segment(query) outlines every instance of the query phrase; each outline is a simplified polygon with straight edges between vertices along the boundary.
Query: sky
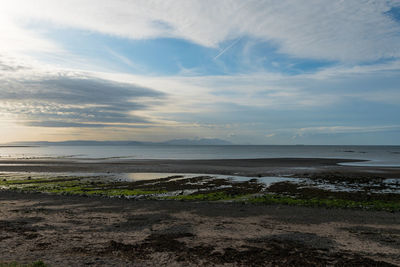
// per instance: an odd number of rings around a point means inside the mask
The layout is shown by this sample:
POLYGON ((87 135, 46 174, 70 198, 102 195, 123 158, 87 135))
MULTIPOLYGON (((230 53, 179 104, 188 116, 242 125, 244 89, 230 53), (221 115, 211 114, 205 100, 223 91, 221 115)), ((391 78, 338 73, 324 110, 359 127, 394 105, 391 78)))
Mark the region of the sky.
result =
POLYGON ((71 0, 0 0, 0 143, 20 141, 106 140, 163 141, 173 139, 219 138, 238 144, 301 144, 400 145, 400 1, 378 0, 339 1, 319 0, 276 1, 272 0, 71 0))

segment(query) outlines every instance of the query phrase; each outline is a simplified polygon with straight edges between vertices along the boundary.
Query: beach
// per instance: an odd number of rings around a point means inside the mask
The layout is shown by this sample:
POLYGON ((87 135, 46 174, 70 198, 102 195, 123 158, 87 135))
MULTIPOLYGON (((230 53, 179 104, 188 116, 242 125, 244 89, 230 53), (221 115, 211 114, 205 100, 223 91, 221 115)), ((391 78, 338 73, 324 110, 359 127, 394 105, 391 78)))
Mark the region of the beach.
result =
MULTIPOLYGON (((166 199, 111 197, 99 195, 79 195, 44 193, 2 189, 0 193, 0 234, 1 244, 0 257, 3 262, 27 263, 40 260, 52 266, 261 266, 400 266, 400 213, 395 210, 351 207, 347 208, 319 205, 314 206, 289 204, 239 201, 235 198, 210 201, 206 199, 189 201, 182 198, 166 199)), ((183 160, 75 160, 67 159, 1 160, 0 172, 8 177, 13 173, 23 175, 28 183, 33 182, 35 173, 54 173, 69 172, 78 175, 97 173, 111 174, 140 172, 181 173, 196 173, 204 176, 188 178, 188 182, 177 183, 178 176, 153 180, 153 187, 172 188, 178 186, 192 186, 194 179, 202 184, 213 174, 238 175, 254 179, 241 183, 232 183, 240 189, 259 194, 255 179, 268 176, 293 177, 308 177, 314 181, 329 181, 333 184, 346 182, 361 184, 372 179, 382 188, 384 179, 397 180, 400 176, 400 168, 345 166, 338 163, 355 161, 343 159, 281 158, 275 159, 183 160)), ((302 197, 339 198, 359 203, 367 203, 364 198, 387 198, 398 204, 398 193, 370 193, 366 187, 356 192, 330 192, 326 190, 298 187, 293 193, 302 197)), ((286 181, 270 186, 268 194, 288 194, 288 189, 293 190, 286 181)), ((149 185, 140 180, 131 185, 149 191, 149 185)), ((236 194, 234 188, 222 188, 210 191, 227 190, 231 196, 236 194)), ((210 184, 196 185, 200 191, 210 184)))
POLYGON ((253 176, 278 176, 283 175, 302 176, 312 174, 324 174, 331 173, 342 174, 345 176, 378 176, 388 178, 396 178, 400 177, 400 167, 358 166, 339 165, 342 163, 354 163, 363 162, 363 160, 326 158, 268 158, 246 159, 223 159, 201 160, 155 159, 130 159, 126 160, 122 159, 66 159, 51 158, 47 159, 0 159, 0 171, 5 172, 75 172, 88 173, 92 172, 99 173, 161 172, 172 173, 228 174, 230 175, 253 176))
POLYGON ((400 261, 399 255, 400 217, 398 213, 377 212, 334 209, 298 207, 275 205, 248 205, 232 203, 202 203, 167 201, 132 201, 120 199, 94 198, 1 192, 1 260, 6 261, 32 262, 39 259, 53 266, 207 266, 224 265, 263 266, 324 266, 328 265, 347 266, 385 266, 398 265, 400 261))
POLYGON ((273 1, 269 0, 179 1, 164 0, 64 1, 0 0, 0 267, 109 266, 294 266, 400 266, 400 0, 328 1, 273 1))

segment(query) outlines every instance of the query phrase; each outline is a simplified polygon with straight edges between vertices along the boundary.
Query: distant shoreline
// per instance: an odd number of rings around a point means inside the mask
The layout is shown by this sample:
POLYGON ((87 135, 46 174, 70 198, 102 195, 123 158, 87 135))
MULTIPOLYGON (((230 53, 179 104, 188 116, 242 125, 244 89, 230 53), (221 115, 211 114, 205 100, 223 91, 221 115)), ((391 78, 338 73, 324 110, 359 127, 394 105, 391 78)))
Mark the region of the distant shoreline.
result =
POLYGON ((41 146, 33 145, 0 145, 0 148, 16 148, 21 147, 19 148, 30 147, 39 147, 41 146))

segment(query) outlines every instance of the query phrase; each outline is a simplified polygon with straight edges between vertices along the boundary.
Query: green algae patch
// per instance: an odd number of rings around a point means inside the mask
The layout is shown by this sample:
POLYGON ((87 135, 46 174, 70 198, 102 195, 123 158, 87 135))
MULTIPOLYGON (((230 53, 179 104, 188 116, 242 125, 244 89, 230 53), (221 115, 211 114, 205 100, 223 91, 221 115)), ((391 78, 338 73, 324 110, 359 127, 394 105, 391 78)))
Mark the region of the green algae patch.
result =
POLYGON ((314 198, 306 199, 299 198, 287 196, 274 195, 270 194, 266 194, 266 195, 254 197, 248 199, 245 201, 250 203, 273 204, 278 204, 293 205, 304 206, 317 207, 340 208, 362 209, 375 210, 380 210, 393 212, 396 211, 400 211, 400 201, 383 201, 379 200, 363 201, 358 201, 343 199, 314 198))
POLYGON ((86 176, 63 176, 42 178, 44 176, 32 177, 26 175, 23 180, 19 177, 9 177, 0 181, 0 189, 15 190, 25 192, 40 192, 52 194, 110 197, 140 198, 147 199, 190 201, 230 201, 260 204, 278 204, 317 207, 363 209, 389 211, 400 211, 400 194, 394 193, 378 193, 366 190, 361 190, 354 192, 332 191, 307 185, 287 182, 276 182, 266 188, 256 181, 232 182, 226 179, 213 179, 209 176, 201 176, 177 180, 172 177, 150 180, 143 180, 130 182, 105 179, 101 176, 92 177, 86 176), (184 192, 195 192, 190 194, 184 194, 184 192), (179 191, 183 192, 176 196, 179 191))
POLYGON ((49 188, 42 187, 34 188, 24 188, 21 190, 28 190, 33 191, 50 193, 59 194, 81 195, 106 196, 114 197, 119 196, 131 196, 148 195, 152 195, 164 193, 164 191, 154 191, 135 189, 97 189, 89 187, 79 186, 70 186, 72 187, 64 186, 55 186, 57 187, 49 188))
POLYGON ((190 201, 211 201, 228 200, 232 200, 241 198, 245 196, 246 195, 234 195, 228 194, 225 192, 214 192, 210 193, 198 193, 189 195, 185 195, 169 196, 163 198, 166 199, 175 200, 190 201))
POLYGON ((78 181, 82 178, 80 177, 74 177, 70 178, 56 178, 52 179, 47 178, 31 179, 26 179, 22 180, 18 179, 6 180, 5 179, 0 181, 0 185, 23 185, 27 184, 46 183, 44 184, 51 183, 67 182, 74 181, 78 181))
POLYGON ((160 190, 154 191, 148 190, 132 189, 134 190, 128 189, 112 189, 114 190, 110 190, 106 191, 106 195, 111 196, 120 196, 118 195, 126 196, 145 195, 152 195, 165 193, 168 192, 164 190, 160 190))
POLYGON ((56 194, 73 195, 103 196, 115 197, 120 196, 122 197, 146 195, 154 195, 164 193, 168 191, 160 190, 148 190, 134 189, 118 188, 114 188, 110 185, 105 183, 93 183, 74 181, 67 181, 59 182, 52 180, 54 181, 48 181, 45 183, 29 183, 29 185, 21 186, 21 184, 12 184, 7 188, 27 192, 39 192, 56 194))
POLYGON ((400 211, 400 201, 385 201, 379 200, 363 201, 359 201, 343 199, 321 198, 299 198, 295 196, 289 196, 270 194, 265 194, 260 196, 246 195, 232 195, 222 191, 221 192, 203 193, 197 193, 189 195, 167 196, 162 199, 189 201, 217 201, 230 200, 247 203, 260 204, 277 204, 301 206, 314 207, 341 208, 360 209, 377 210, 394 212, 395 211, 400 211))

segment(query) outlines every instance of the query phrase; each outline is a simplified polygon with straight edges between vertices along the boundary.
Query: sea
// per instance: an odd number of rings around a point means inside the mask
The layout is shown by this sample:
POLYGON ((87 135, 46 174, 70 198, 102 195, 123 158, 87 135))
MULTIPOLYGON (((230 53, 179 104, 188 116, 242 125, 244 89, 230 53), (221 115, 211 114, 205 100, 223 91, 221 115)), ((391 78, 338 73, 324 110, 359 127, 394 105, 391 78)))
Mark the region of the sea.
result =
POLYGON ((198 145, 194 146, 186 145, 141 145, 135 146, 48 146, 26 147, 8 147, 4 146, 0 147, 0 160, 11 159, 43 159, 47 158, 85 160, 89 159, 94 160, 151 159, 234 159, 275 158, 337 158, 367 160, 363 162, 347 163, 342 163, 347 165, 370 166, 400 167, 400 146, 337 146, 331 145, 327 146, 317 145, 247 145, 230 145, 216 146, 198 145))

